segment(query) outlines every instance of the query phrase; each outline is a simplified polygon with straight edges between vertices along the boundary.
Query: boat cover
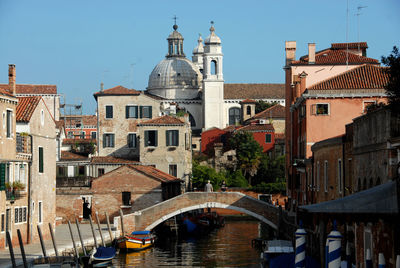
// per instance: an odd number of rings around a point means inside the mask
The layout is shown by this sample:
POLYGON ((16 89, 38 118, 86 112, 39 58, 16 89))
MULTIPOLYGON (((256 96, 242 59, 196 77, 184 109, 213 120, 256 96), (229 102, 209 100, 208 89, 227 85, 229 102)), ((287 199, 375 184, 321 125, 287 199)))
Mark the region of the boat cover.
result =
POLYGON ((116 252, 115 248, 111 247, 103 247, 101 246, 96 249, 96 253, 93 256, 97 259, 102 259, 113 258, 115 256, 116 252))
MULTIPOLYGON (((281 268, 294 267, 295 258, 295 254, 283 254, 271 259, 269 262, 269 267, 272 268, 281 268)), ((320 267, 319 263, 315 260, 307 256, 306 255, 306 260, 305 267, 310 268, 320 268, 320 267)))
POLYGON ((150 234, 150 231, 135 231, 130 234, 132 235, 146 235, 150 234))

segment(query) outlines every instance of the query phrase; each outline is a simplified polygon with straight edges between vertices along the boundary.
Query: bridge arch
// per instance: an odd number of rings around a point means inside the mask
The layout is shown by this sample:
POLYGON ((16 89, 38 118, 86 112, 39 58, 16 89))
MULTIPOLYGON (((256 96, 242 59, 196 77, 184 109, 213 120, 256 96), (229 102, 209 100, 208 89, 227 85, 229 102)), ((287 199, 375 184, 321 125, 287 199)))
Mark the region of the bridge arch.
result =
POLYGON ((130 214, 124 216, 124 224, 131 230, 150 230, 173 216, 189 211, 202 208, 219 208, 230 209, 238 211, 254 217, 277 230, 279 223, 279 209, 272 205, 239 192, 214 192, 210 193, 200 192, 188 192, 137 212, 130 214))

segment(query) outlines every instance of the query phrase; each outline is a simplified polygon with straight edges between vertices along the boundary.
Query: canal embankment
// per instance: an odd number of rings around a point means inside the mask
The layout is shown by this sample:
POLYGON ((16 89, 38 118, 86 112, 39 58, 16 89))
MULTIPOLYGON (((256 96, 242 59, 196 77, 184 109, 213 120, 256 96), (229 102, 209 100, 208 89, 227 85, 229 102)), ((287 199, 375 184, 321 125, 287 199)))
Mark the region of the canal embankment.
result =
MULTIPOLYGON (((55 228, 55 238, 58 254, 60 256, 72 256, 74 253, 73 243, 69 229, 68 224, 61 224, 55 228)), ((39 257, 43 257, 43 251, 40 242, 37 243, 25 244, 24 249, 28 263, 39 257)), ((95 244, 90 224, 81 224, 79 225, 84 247, 86 248, 92 248, 95 244)), ((0 267, 12 267, 11 256, 8 248, 0 250, 0 267)), ((13 248, 17 266, 22 266, 23 264, 21 252, 19 244, 13 244, 13 248)), ((75 224, 71 224, 73 237, 76 245, 79 251, 82 251, 82 247, 77 228, 75 224)), ((56 256, 52 240, 45 240, 44 243, 47 256, 56 256)), ((110 243, 112 240, 108 231, 106 224, 102 224, 101 227, 102 236, 105 243, 110 243)), ((101 245, 102 241, 97 225, 94 227, 96 239, 98 244, 101 245)), ((112 228, 111 232, 113 237, 119 236, 119 231, 112 228)), ((42 228, 43 233, 49 231, 42 228)))

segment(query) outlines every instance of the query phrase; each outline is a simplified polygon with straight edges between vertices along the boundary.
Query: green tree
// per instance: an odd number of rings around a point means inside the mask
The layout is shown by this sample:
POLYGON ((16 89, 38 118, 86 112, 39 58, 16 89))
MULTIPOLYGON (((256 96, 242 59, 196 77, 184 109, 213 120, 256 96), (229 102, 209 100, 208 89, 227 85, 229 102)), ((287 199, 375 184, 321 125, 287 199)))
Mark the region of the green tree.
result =
POLYGON ((389 76, 389 81, 386 87, 386 91, 389 96, 389 106, 394 113, 400 113, 400 54, 398 48, 394 46, 391 54, 387 57, 382 56, 382 63, 390 68, 386 69, 389 76))
POLYGON ((256 102, 255 113, 259 113, 277 104, 276 102, 266 102, 262 100, 260 100, 256 102))
POLYGON ((255 141, 252 134, 248 132, 243 132, 239 131, 230 138, 229 143, 232 149, 236 150, 236 155, 238 162, 238 166, 243 172, 243 174, 247 179, 250 185, 252 185, 251 179, 257 172, 259 165, 261 161, 262 153, 262 149, 260 145, 255 141))
POLYGON ((237 169, 239 170, 228 172, 230 171, 227 171, 224 173, 223 174, 226 179, 225 180, 227 186, 230 187, 237 187, 244 188, 248 187, 248 183, 246 178, 243 175, 240 169, 237 169))
POLYGON ((202 190, 209 179, 213 186, 214 190, 217 190, 221 184, 224 179, 225 181, 225 176, 221 173, 216 172, 216 170, 212 168, 205 166, 200 165, 196 162, 194 160, 193 164, 192 169, 193 178, 192 176, 192 186, 200 190, 202 190))
POLYGON ((272 183, 285 178, 285 156, 279 156, 275 159, 271 159, 268 155, 264 154, 263 154, 258 171, 256 175, 253 180, 253 185, 257 185, 263 183, 272 183))

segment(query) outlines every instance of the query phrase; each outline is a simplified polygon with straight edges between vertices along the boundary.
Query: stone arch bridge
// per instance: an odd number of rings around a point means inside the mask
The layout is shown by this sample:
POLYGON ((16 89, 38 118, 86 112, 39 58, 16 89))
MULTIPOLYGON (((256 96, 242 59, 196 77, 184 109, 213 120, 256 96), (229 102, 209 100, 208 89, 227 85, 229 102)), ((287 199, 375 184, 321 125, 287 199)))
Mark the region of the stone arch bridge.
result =
MULTIPOLYGON (((203 192, 188 192, 170 199, 137 212, 123 216, 124 230, 151 230, 159 224, 176 215, 189 211, 201 208, 222 208, 235 210, 254 217, 275 229, 278 230, 281 214, 280 209, 272 205, 239 192, 213 192, 209 193, 203 192)), ((119 217, 115 217, 113 223, 120 222, 119 217)))

